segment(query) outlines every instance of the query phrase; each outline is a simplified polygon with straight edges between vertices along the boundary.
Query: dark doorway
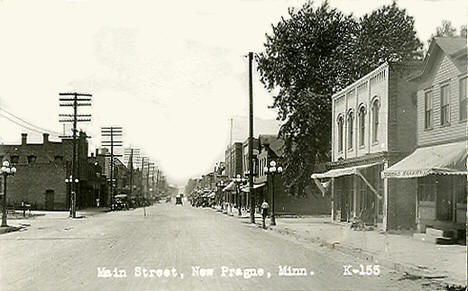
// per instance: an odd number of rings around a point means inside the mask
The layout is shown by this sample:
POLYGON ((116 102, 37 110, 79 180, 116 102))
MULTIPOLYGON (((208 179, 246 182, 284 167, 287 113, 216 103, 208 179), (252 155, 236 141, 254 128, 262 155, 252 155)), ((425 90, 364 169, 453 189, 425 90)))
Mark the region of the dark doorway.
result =
POLYGON ((47 190, 46 189, 45 196, 45 206, 46 210, 54 210, 54 190, 49 190, 51 189, 47 190))
POLYGON ((453 217, 453 181, 451 176, 446 177, 437 177, 437 190, 436 207, 437 219, 443 221, 452 221, 453 217))

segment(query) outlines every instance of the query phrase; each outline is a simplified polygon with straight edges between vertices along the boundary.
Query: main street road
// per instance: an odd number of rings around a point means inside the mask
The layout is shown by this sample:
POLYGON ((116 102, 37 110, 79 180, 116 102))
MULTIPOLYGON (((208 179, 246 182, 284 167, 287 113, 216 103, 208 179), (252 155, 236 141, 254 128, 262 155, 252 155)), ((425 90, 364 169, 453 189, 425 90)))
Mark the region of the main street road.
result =
POLYGON ((417 281, 401 280, 402 274, 380 266, 380 275, 344 275, 344 265, 350 265, 357 270, 360 263, 365 266, 371 263, 349 257, 336 251, 313 245, 303 245, 293 240, 249 224, 247 219, 227 216, 209 209, 199 209, 186 205, 159 204, 146 209, 147 217, 143 217, 143 209, 106 213, 75 220, 67 219, 65 214, 53 214, 31 221, 31 227, 26 231, 0 235, 0 290, 417 290, 421 288, 417 281), (293 266, 301 274, 306 269, 306 276, 279 276, 279 266, 293 266), (243 273, 229 272, 229 268, 255 268, 258 276, 264 270, 262 277, 244 278, 243 273), (99 269, 103 275, 112 275, 112 277, 98 277, 99 269), (119 278, 114 277, 114 268, 118 269, 119 278), (202 276, 210 273, 209 269, 213 269, 213 276, 202 276), (147 272, 145 278, 143 268, 154 270, 147 272), (167 270, 161 273, 158 269, 167 270), (199 266, 198 272, 193 270, 199 266))

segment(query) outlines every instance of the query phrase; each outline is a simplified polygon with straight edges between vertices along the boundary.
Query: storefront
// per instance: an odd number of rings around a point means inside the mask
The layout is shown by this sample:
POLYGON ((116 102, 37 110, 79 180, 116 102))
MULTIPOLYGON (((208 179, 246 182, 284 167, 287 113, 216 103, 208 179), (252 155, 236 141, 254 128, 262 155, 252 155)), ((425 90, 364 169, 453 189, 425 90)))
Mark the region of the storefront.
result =
POLYGON ((467 148, 466 141, 452 143, 427 147, 419 148, 413 153, 398 163, 387 169, 382 172, 383 179, 411 179, 417 181, 417 192, 414 198, 416 201, 416 224, 419 232, 424 232, 427 227, 445 230, 456 230, 463 232, 466 227, 467 173, 466 161, 467 157, 467 148))
POLYGON ((312 177, 318 187, 324 195, 329 190, 331 194, 331 206, 332 220, 335 221, 347 222, 352 221, 355 217, 361 219, 367 224, 372 225, 376 225, 382 222, 383 212, 383 184, 380 178, 380 173, 383 168, 383 163, 379 162, 329 170, 328 172, 317 174, 313 174, 312 177))

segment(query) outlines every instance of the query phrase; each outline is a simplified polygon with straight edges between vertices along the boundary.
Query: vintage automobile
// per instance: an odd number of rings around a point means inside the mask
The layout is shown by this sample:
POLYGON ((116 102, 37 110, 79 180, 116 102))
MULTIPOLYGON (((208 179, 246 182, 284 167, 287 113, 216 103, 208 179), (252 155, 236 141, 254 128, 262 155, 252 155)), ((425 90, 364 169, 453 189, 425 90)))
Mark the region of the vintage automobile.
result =
POLYGON ((111 210, 113 211, 120 210, 127 210, 129 209, 128 200, 128 196, 125 194, 114 195, 114 201, 111 206, 111 210))
POLYGON ((182 199, 181 195, 177 195, 176 198, 176 203, 174 204, 179 205, 183 205, 182 200, 182 199))

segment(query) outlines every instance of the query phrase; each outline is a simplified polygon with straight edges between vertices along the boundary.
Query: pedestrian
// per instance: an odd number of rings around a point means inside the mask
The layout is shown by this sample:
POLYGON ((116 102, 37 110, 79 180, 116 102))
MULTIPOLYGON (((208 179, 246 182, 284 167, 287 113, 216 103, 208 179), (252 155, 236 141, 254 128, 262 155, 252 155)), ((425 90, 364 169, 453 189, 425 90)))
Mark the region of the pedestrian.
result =
POLYGON ((262 205, 261 203, 262 222, 262 225, 263 229, 266 229, 266 225, 265 221, 268 214, 269 205, 264 198, 262 205))

